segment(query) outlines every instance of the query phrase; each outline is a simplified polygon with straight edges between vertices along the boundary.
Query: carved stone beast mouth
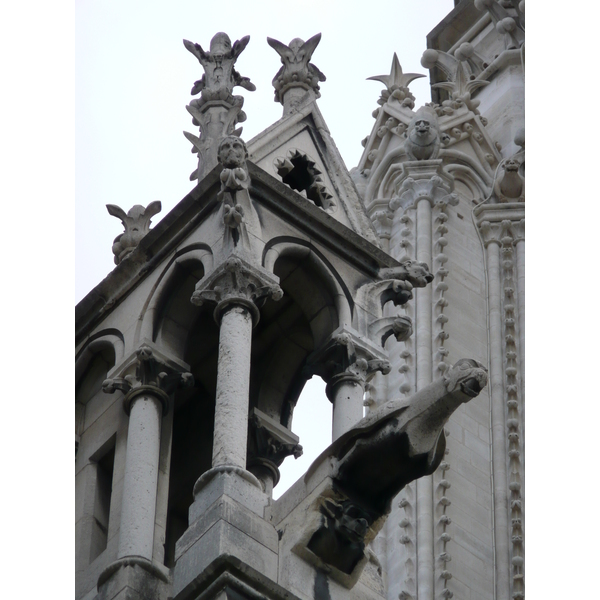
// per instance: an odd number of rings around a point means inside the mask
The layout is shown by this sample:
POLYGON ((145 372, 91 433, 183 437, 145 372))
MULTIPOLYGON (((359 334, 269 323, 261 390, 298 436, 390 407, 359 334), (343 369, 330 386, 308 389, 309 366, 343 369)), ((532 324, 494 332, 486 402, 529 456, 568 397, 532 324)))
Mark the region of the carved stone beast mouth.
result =
POLYGON ((482 385, 481 378, 477 377, 472 377, 461 382, 460 385, 462 391, 469 396, 474 398, 478 395, 486 383, 484 381, 482 385))

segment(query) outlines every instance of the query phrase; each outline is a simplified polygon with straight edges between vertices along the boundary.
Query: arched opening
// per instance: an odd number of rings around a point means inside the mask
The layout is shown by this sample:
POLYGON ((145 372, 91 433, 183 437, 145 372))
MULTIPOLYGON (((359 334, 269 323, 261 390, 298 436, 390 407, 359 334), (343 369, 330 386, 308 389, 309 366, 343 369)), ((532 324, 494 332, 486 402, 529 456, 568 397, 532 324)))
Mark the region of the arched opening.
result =
POLYGON ((294 412, 293 431, 299 437, 304 453, 297 459, 289 458, 283 462, 279 469, 281 477, 278 486, 274 489, 273 498, 278 499, 305 473, 310 465, 325 448, 331 443, 332 421, 332 406, 325 394, 325 383, 319 376, 314 376, 306 382, 297 402, 294 412))
POLYGON ((157 343, 188 364, 194 377, 194 387, 174 393, 171 438, 169 480, 164 550, 164 564, 170 568, 174 566, 176 542, 187 529, 189 508, 193 501, 193 487, 198 478, 211 467, 219 332, 210 310, 201 310, 190 301, 196 285, 204 276, 205 268, 198 256, 191 253, 178 258, 168 271, 155 303, 151 305, 154 312, 152 337, 157 343))
MULTIPOLYGON (((252 415, 255 409, 296 435, 292 422, 295 408, 301 393, 312 374, 307 367, 308 359, 313 352, 324 345, 343 320, 339 308, 346 300, 336 280, 332 267, 313 249, 304 245, 285 242, 271 266, 272 270, 279 278, 285 296, 277 302, 269 300, 261 310, 261 318, 253 333, 250 387, 250 410, 252 415)), ((265 462, 277 481, 277 469, 292 452, 293 443, 288 441, 286 449, 266 444, 264 430, 251 419, 248 440, 248 469, 261 479, 260 470, 265 470, 265 462)), ((331 412, 331 405, 323 392, 320 397, 325 411, 331 412)), ((331 439, 331 425, 330 416, 326 447, 331 439)), ((293 462, 294 458, 288 458, 286 462, 293 462)), ((306 389, 310 389, 314 386, 309 383, 306 389)), ((306 460, 299 459, 302 465, 306 460)))

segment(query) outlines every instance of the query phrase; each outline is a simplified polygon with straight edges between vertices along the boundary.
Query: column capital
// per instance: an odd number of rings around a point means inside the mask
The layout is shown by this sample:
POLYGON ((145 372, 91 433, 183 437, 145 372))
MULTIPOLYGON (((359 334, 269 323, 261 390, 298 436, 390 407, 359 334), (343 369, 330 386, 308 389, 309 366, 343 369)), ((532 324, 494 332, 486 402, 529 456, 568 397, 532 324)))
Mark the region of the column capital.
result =
POLYGON ((454 178, 443 169, 441 158, 433 160, 411 161, 403 163, 401 172, 394 182, 395 195, 390 201, 389 207, 393 212, 400 208, 404 210, 416 207, 420 200, 427 200, 432 206, 442 204, 458 205, 459 200, 457 194, 453 193, 454 187, 454 178))
POLYGON ((479 220, 477 224, 482 236, 484 244, 486 247, 491 243, 495 243, 500 246, 509 247, 516 243, 525 239, 525 220, 523 215, 510 215, 514 218, 499 219, 502 213, 492 214, 490 220, 487 219, 479 220))
POLYGON ((133 400, 142 395, 151 395, 162 403, 163 411, 163 417, 168 411, 170 400, 170 395, 177 389, 184 389, 192 386, 194 382, 193 375, 187 370, 189 366, 181 361, 168 356, 148 340, 144 340, 138 348, 126 358, 109 373, 110 377, 103 382, 103 392, 108 393, 114 393, 117 389, 125 393, 124 404, 124 410, 129 415, 133 400))
POLYGON ((271 298, 276 301, 283 297, 283 292, 278 284, 278 278, 264 269, 250 264, 236 256, 230 256, 227 260, 216 268, 210 274, 199 281, 191 298, 191 302, 199 307, 205 304, 216 304, 214 311, 215 320, 218 324, 224 312, 233 306, 239 306, 248 310, 252 316, 254 327, 258 322, 260 317, 259 308, 263 306, 267 299, 271 298))
POLYGON ((329 399, 333 402, 333 388, 338 384, 344 381, 350 381, 363 386, 379 371, 387 375, 391 369, 386 353, 365 337, 348 327, 339 327, 331 336, 329 342, 320 349, 309 356, 307 368, 313 373, 320 376, 327 382, 326 393, 329 399))

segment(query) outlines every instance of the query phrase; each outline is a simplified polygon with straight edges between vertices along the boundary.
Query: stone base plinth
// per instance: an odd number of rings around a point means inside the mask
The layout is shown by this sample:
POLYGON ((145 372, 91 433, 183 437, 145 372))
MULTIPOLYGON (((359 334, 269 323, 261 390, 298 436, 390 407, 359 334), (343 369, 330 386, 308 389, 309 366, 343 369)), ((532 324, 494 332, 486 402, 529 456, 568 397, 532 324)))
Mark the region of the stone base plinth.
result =
POLYGON ((228 555, 223 555, 214 561, 185 588, 173 600, 302 600, 300 598, 235 557, 228 555))
MULTIPOLYGON (((279 540, 276 529, 262 517, 267 499, 263 491, 235 472, 219 472, 198 491, 189 512, 190 526, 176 544, 175 557, 176 561, 173 573, 173 597, 179 600, 196 598, 200 588, 205 589, 205 584, 198 583, 207 579, 206 571, 212 563, 225 556, 235 559, 260 573, 266 580, 277 581, 278 547, 279 540)), ((211 596, 206 598, 228 598, 229 596, 211 596)))
POLYGON ((126 557, 113 563, 100 575, 98 583, 98 593, 94 600, 161 600, 167 597, 170 585, 170 581, 167 568, 161 568, 141 557, 126 557))

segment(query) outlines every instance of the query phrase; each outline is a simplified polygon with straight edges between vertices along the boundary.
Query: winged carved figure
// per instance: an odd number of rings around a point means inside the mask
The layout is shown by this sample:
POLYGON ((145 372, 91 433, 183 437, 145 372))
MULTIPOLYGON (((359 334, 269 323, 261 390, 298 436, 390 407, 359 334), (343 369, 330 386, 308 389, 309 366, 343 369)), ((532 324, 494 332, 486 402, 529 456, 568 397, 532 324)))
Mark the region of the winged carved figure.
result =
POLYGON ((317 99, 320 95, 318 83, 326 80, 325 75, 313 64, 309 62, 321 38, 320 32, 305 42, 299 38, 293 39, 288 46, 277 40, 268 37, 267 40, 270 46, 275 49, 280 56, 283 65, 274 78, 272 82, 275 88, 275 101, 282 102, 283 94, 288 87, 297 86, 315 90, 317 99))

